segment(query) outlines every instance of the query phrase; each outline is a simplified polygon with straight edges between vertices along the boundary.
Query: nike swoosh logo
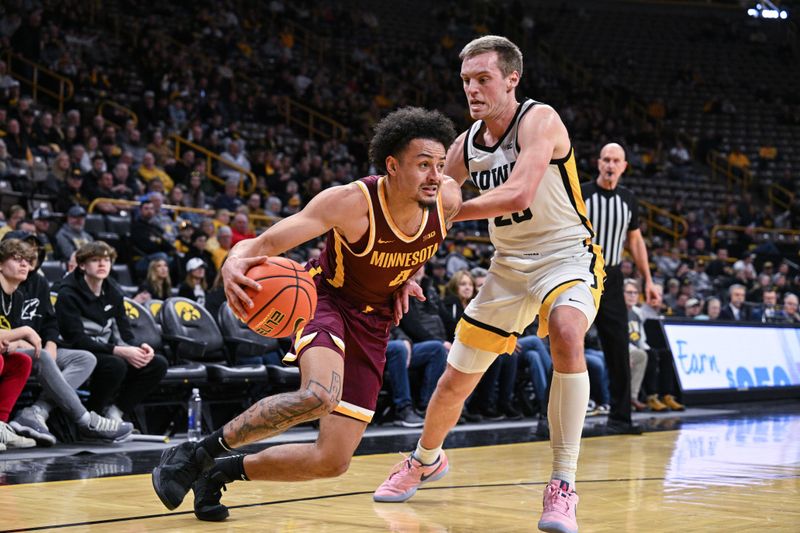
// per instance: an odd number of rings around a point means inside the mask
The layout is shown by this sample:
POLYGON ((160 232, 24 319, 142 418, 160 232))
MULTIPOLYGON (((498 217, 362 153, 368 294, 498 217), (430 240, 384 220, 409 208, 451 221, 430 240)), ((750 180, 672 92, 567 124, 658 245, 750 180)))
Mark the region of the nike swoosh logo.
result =
POLYGON ((583 303, 579 301, 571 298, 568 298, 568 300, 574 302, 579 303, 583 303))
POLYGON ((422 474, 420 478, 420 482, 424 482, 428 479, 434 475, 435 475, 438 470, 438 468, 432 472, 428 475, 422 474))
POLYGON ((108 310, 112 309, 113 305, 109 304, 104 307, 104 311, 108 311, 108 310))
POLYGON ((383 240, 379 238, 378 241, 379 244, 385 244, 392 243, 395 241, 393 240, 383 240))

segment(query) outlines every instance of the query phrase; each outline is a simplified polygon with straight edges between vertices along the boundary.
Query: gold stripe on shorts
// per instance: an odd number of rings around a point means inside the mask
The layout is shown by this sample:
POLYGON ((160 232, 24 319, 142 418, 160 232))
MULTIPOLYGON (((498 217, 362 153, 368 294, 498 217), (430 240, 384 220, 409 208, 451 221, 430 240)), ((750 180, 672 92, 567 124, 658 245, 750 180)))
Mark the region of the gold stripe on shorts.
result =
POLYGON ((368 423, 370 423, 375 412, 344 401, 340 401, 334 410, 336 413, 368 423))
POLYGON ((517 335, 509 333, 501 334, 500 330, 492 331, 488 325, 484 325, 464 315, 458 323, 456 330, 456 337, 466 345, 481 350, 497 354, 512 353, 515 348, 517 340, 517 335))
POLYGON ((584 283, 584 280, 570 280, 558 285, 547 294, 544 301, 541 306, 539 312, 539 324, 537 332, 537 336, 541 338, 548 336, 549 332, 549 316, 551 307, 560 294, 561 294, 568 289, 580 283, 584 283))

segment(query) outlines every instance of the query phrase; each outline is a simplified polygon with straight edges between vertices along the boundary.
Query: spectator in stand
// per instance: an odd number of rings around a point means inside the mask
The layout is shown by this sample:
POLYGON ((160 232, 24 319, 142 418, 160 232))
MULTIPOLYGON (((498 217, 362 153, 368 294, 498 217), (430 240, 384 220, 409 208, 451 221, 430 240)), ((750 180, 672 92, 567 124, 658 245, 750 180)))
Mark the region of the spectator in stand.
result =
POLYGON ((190 299, 196 301, 199 305, 204 306, 206 298, 206 291, 208 287, 206 280, 205 264, 202 259, 196 257, 189 260, 186 265, 186 277, 179 287, 178 296, 190 299))
POLYGON ((32 360, 27 355, 8 349, 9 343, 19 340, 21 334, 37 335, 27 327, 24 331, 20 327, 14 330, 0 330, 0 452, 4 451, 9 448, 30 448, 37 444, 34 440, 16 433, 13 428, 7 423, 11 412, 25 386, 31 371, 32 360))
POLYGON ((466 306, 477 292, 474 280, 468 270, 458 270, 450 279, 447 285, 443 305, 443 311, 442 316, 447 332, 447 338, 451 343, 454 339, 456 323, 460 320, 466 306))
POLYGON ((231 225, 232 235, 232 246, 243 240, 257 237, 250 229, 248 217, 245 213, 237 213, 234 217, 231 225))
POLYGON ((470 270, 470 274, 471 274, 475 283, 477 293, 485 282, 488 275, 488 270, 484 268, 480 267, 475 267, 470 270))
POLYGON ((84 176, 79 169, 73 168, 71 173, 67 175, 66 181, 62 186, 54 205, 57 212, 67 212, 71 206, 80 206, 84 208, 88 207, 90 202, 84 182, 84 176))
POLYGON ((38 357, 34 346, 17 346, 17 350, 29 356, 33 361, 33 368, 44 391, 33 405, 19 411, 11 424, 17 433, 33 439, 39 444, 47 446, 56 443, 56 437, 50 432, 46 422, 54 406, 60 408, 72 422, 76 424, 81 435, 88 438, 112 441, 126 438, 134 428, 129 424, 122 425, 86 410, 75 390, 88 379, 96 364, 95 356, 84 350, 75 350, 59 347, 60 335, 54 309, 50 297, 50 290, 47 280, 37 271, 45 251, 34 234, 16 231, 6 235, 6 239, 16 238, 28 244, 36 254, 27 277, 19 286, 18 291, 22 297, 19 326, 28 326, 40 334, 42 349, 38 357))
MULTIPOLYGON (((251 164, 241 148, 239 141, 232 140, 227 143, 227 150, 220 155, 221 159, 229 162, 246 171, 251 171, 251 164)), ((219 173, 222 178, 228 180, 236 180, 238 182, 245 179, 246 175, 242 172, 229 166, 222 164, 219 173)))
POLYGON ((688 319, 695 319, 700 316, 702 308, 702 302, 697 298, 692 297, 687 300, 685 307, 685 317, 688 319))
POLYGON ((17 287, 26 279, 36 256, 36 252, 26 243, 18 239, 6 239, 0 245, 0 322, 5 325, 0 331, 0 452, 8 447, 25 448, 36 446, 35 440, 17 434, 12 427, 7 424, 11 412, 30 375, 32 364, 32 358, 25 354, 19 353, 20 349, 33 348, 35 357, 39 356, 41 349, 41 337, 29 326, 21 326, 23 298, 17 287))
POLYGON ((83 245, 76 254, 77 268, 66 277, 59 290, 56 306, 56 314, 60 330, 67 346, 91 351, 97 358, 97 365, 90 381, 90 396, 87 407, 121 423, 123 414, 130 413, 155 388, 166 373, 168 362, 163 356, 154 354, 153 348, 144 343, 138 346, 133 346, 134 335, 125 312, 122 292, 116 283, 108 278, 117 252, 105 242, 99 241, 83 245))
POLYGON ((183 258, 182 263, 182 272, 186 272, 186 263, 193 258, 200 258, 206 266, 206 281, 209 286, 213 284, 217 274, 217 269, 212 254, 205 248, 208 240, 206 233, 201 230, 195 230, 190 239, 190 246, 183 258))
POLYGON ((415 410, 411 394, 408 371, 422 369, 423 377, 419 393, 419 408, 421 413, 425 412, 438 380, 444 371, 448 350, 444 342, 440 340, 431 340, 419 342, 413 344, 407 334, 400 327, 394 327, 391 332, 391 338, 387 346, 386 357, 386 370, 388 381, 391 387, 395 415, 393 423, 398 426, 409 427, 421 427, 424 421, 415 410))
POLYGON ((133 247, 134 254, 139 256, 135 266, 136 271, 140 278, 144 276, 152 260, 157 259, 162 259, 170 263, 171 257, 175 252, 175 248, 160 225, 155 220, 156 212, 154 202, 148 198, 141 202, 137 219, 132 223, 130 242, 133 247))
POLYGON ((8 122, 6 135, 3 139, 6 145, 7 152, 12 159, 19 161, 29 159, 30 154, 26 136, 22 130, 18 120, 13 119, 8 122))
MULTIPOLYGON (((661 350, 649 349, 648 354, 647 366, 644 376, 644 388, 647 394, 646 404, 649 409, 656 412, 664 411, 670 409, 679 411, 685 409, 676 399, 677 386, 672 365, 672 356, 669 350, 661 350), (664 401, 659 398, 660 394, 664 401)), ((643 321, 661 319, 669 310, 665 305, 662 298, 663 294, 663 285, 654 285, 655 297, 649 302, 644 303, 639 309, 639 313, 643 321)), ((643 335, 643 341, 646 342, 646 335, 643 335)))
POLYGON ((659 251, 654 255, 653 260, 658 270, 663 276, 668 277, 674 276, 677 269, 681 262, 679 252, 677 248, 673 247, 668 253, 665 251, 659 251))
POLYGON ((238 195, 239 183, 238 178, 229 178, 225 184, 224 191, 216 197, 213 203, 213 208, 217 210, 224 209, 234 213, 242 204, 241 200, 238 195))
POLYGON ((783 312, 786 317, 786 322, 794 324, 800 323, 800 312, 798 312, 799 301, 797 295, 788 292, 784 297, 783 302, 783 312))
POLYGON ((26 210, 21 205, 15 204, 10 207, 6 219, 6 224, 0 228, 0 238, 1 238, 8 233, 15 230, 18 223, 26 218, 26 210))
MULTIPOLYGON (((259 217, 267 216, 267 214, 262 207, 262 196, 257 192, 253 192, 248 198, 246 203, 247 213, 250 216, 255 215, 259 217)), ((250 227, 251 232, 260 232, 268 225, 267 221, 259 218, 253 220, 249 227, 250 227)))
POLYGON ((768 273, 763 273, 758 275, 756 283, 752 287, 746 294, 746 302, 761 303, 764 291, 773 287, 773 283, 771 275, 768 273))
MULTIPOLYGON (((104 171, 100 176, 94 188, 89 193, 89 198, 93 201, 98 198, 119 199, 120 197, 114 189, 114 178, 111 172, 104 171)), ((110 202, 100 202, 94 205, 94 209, 99 212, 106 215, 117 215, 120 210, 119 206, 110 202)))
POLYGON ((170 176, 161 168, 155 165, 155 156, 150 152, 146 152, 142 159, 142 163, 138 169, 138 175, 146 184, 156 178, 160 179, 164 186, 165 193, 169 193, 174 185, 174 182, 170 176))
POLYGON ((216 239, 218 246, 210 251, 212 258, 214 267, 219 270, 233 245, 232 240, 233 237, 231 228, 228 226, 222 226, 217 230, 216 239))
POLYGON ((84 229, 85 223, 86 212, 83 207, 76 205, 72 205, 66 212, 67 218, 66 223, 60 228, 55 237, 56 244, 55 251, 56 259, 65 260, 69 258, 73 252, 85 244, 93 241, 95 239, 84 229))
POLYGON ((150 262, 144 282, 140 285, 139 290, 133 299, 139 303, 144 303, 152 299, 165 300, 171 296, 171 292, 172 286, 170 277, 169 266, 166 260, 158 258, 150 262))
POLYGON ((671 278, 666 282, 667 290, 667 294, 663 295, 663 303, 667 309, 675 309, 677 306, 677 301, 680 294, 681 284, 679 280, 675 278, 671 278))
POLYGON ((729 258, 728 249, 723 247, 719 247, 716 252, 716 256, 709 264, 706 270, 706 272, 710 278, 716 278, 724 276, 727 277, 732 278, 734 274, 732 266, 728 260, 729 258))
POLYGON ((139 193, 139 185, 137 181, 130 173, 129 166, 124 162, 118 162, 114 167, 113 173, 114 179, 113 189, 118 198, 129 200, 133 199, 135 195, 139 193))
POLYGON ((704 313, 700 314, 695 317, 696 320, 718 320, 721 309, 721 302, 719 298, 711 297, 706 300, 705 305, 704 313))
POLYGON ((191 220, 185 219, 178 219, 179 221, 177 225, 178 231, 178 237, 174 243, 175 248, 181 258, 184 258, 186 254, 191 248, 191 238, 196 229, 191 220))
POLYGON ((729 300, 728 304, 724 306, 720 313, 719 320, 740 321, 748 321, 750 318, 750 313, 748 309, 744 304, 745 300, 745 286, 738 284, 733 284, 728 288, 729 300))
POLYGON ((265 214, 272 217, 281 217, 282 209, 282 203, 280 198, 276 196, 272 195, 267 198, 265 208, 265 214))
MULTIPOLYGON (((173 157, 173 153, 171 148, 164 138, 162 130, 154 130, 151 143, 147 145, 146 150, 154 155, 156 165, 163 168, 173 157)), ((185 183, 185 181, 183 182, 176 181, 176 183, 185 183)))
POLYGON ((191 207, 201 209, 207 208, 205 194, 202 187, 202 175, 198 172, 192 171, 189 176, 187 189, 184 195, 182 204, 186 207, 191 207))
POLYGON ((38 192, 41 194, 57 196, 61 190, 63 185, 66 181, 66 177, 71 171, 71 164, 69 156, 66 150, 61 150, 50 163, 48 174, 43 182, 38 185, 38 192))
POLYGON ((644 333, 643 320, 636 306, 639 300, 639 285, 634 279, 626 279, 623 286, 623 291, 625 302, 628 312, 628 323, 629 345, 631 372, 631 399, 632 407, 637 411, 645 411, 646 405, 638 400, 648 361, 647 351, 648 347, 644 341, 644 333))
POLYGON ((45 255, 44 260, 53 260, 54 256, 54 248, 50 239, 52 213, 45 207, 41 207, 34 210, 32 215, 35 228, 35 234, 41 244, 42 249, 45 251, 45 255))
POLYGON ((468 247, 466 241, 462 239, 456 239, 453 243, 452 251, 446 256, 445 261, 447 276, 451 279, 459 270, 469 270, 471 266, 465 256, 465 249, 468 247))
POLYGON ((544 341, 534 334, 525 334, 529 329, 535 332, 534 325, 530 325, 518 340, 514 353, 519 359, 519 369, 528 371, 538 405, 538 410, 540 417, 546 417, 549 395, 549 386, 552 373, 552 358, 548 348, 544 341))
POLYGON ((782 323, 787 321, 785 313, 777 304, 778 299, 776 291, 774 287, 765 287, 762 293, 762 300, 761 304, 753 309, 750 318, 753 321, 768 323, 782 323))
POLYGON ((740 175, 742 175, 742 171, 748 170, 751 164, 750 160, 745 153, 746 149, 744 146, 740 146, 732 149, 727 158, 728 164, 740 175))
POLYGON ((190 178, 196 163, 196 153, 192 150, 183 150, 180 160, 174 162, 164 167, 166 172, 167 172, 176 184, 189 185, 190 178))

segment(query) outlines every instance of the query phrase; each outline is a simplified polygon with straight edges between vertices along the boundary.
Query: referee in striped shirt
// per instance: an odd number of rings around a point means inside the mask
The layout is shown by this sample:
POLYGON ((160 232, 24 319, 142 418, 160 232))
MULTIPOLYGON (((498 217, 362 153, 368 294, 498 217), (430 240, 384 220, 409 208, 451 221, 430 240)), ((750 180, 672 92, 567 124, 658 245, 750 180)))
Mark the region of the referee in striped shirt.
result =
POLYGON ((620 266, 623 248, 627 247, 633 257, 635 264, 645 281, 645 292, 648 302, 657 297, 653 287, 646 248, 639 226, 637 199, 631 190, 619 185, 620 178, 627 166, 625 152, 621 145, 612 142, 602 148, 598 163, 599 175, 596 181, 583 184, 582 193, 595 234, 595 243, 600 245, 604 256, 607 279, 595 321, 609 373, 611 404, 608 423, 608 432, 623 433, 640 433, 642 429, 632 424, 631 413, 631 390, 630 357, 628 349, 628 316, 623 293, 623 277, 620 266))

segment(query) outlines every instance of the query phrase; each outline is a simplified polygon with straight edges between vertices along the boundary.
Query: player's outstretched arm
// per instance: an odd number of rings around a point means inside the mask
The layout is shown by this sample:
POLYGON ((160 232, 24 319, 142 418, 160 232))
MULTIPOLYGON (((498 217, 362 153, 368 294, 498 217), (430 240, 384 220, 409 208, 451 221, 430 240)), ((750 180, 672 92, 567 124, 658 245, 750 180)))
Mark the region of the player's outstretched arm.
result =
POLYGON ((353 227, 361 220, 366 224, 367 203, 364 195, 356 183, 324 190, 312 199, 306 207, 298 213, 284 219, 269 228, 256 238, 241 241, 231 249, 221 271, 228 303, 234 313, 238 316, 246 316, 246 310, 252 307, 252 302, 245 292, 244 287, 260 290, 260 285, 246 277, 246 273, 252 266, 266 261, 267 257, 280 254, 321 235, 336 226, 345 236, 351 235, 359 230, 353 227), (357 216, 361 212, 365 216, 357 216))
POLYGON ((500 186, 464 203, 454 221, 490 218, 527 209, 531 204, 548 165, 552 159, 564 157, 569 151, 570 143, 567 131, 560 118, 552 107, 545 105, 537 105, 524 116, 519 126, 517 139, 520 149, 515 165, 506 182, 500 186))

